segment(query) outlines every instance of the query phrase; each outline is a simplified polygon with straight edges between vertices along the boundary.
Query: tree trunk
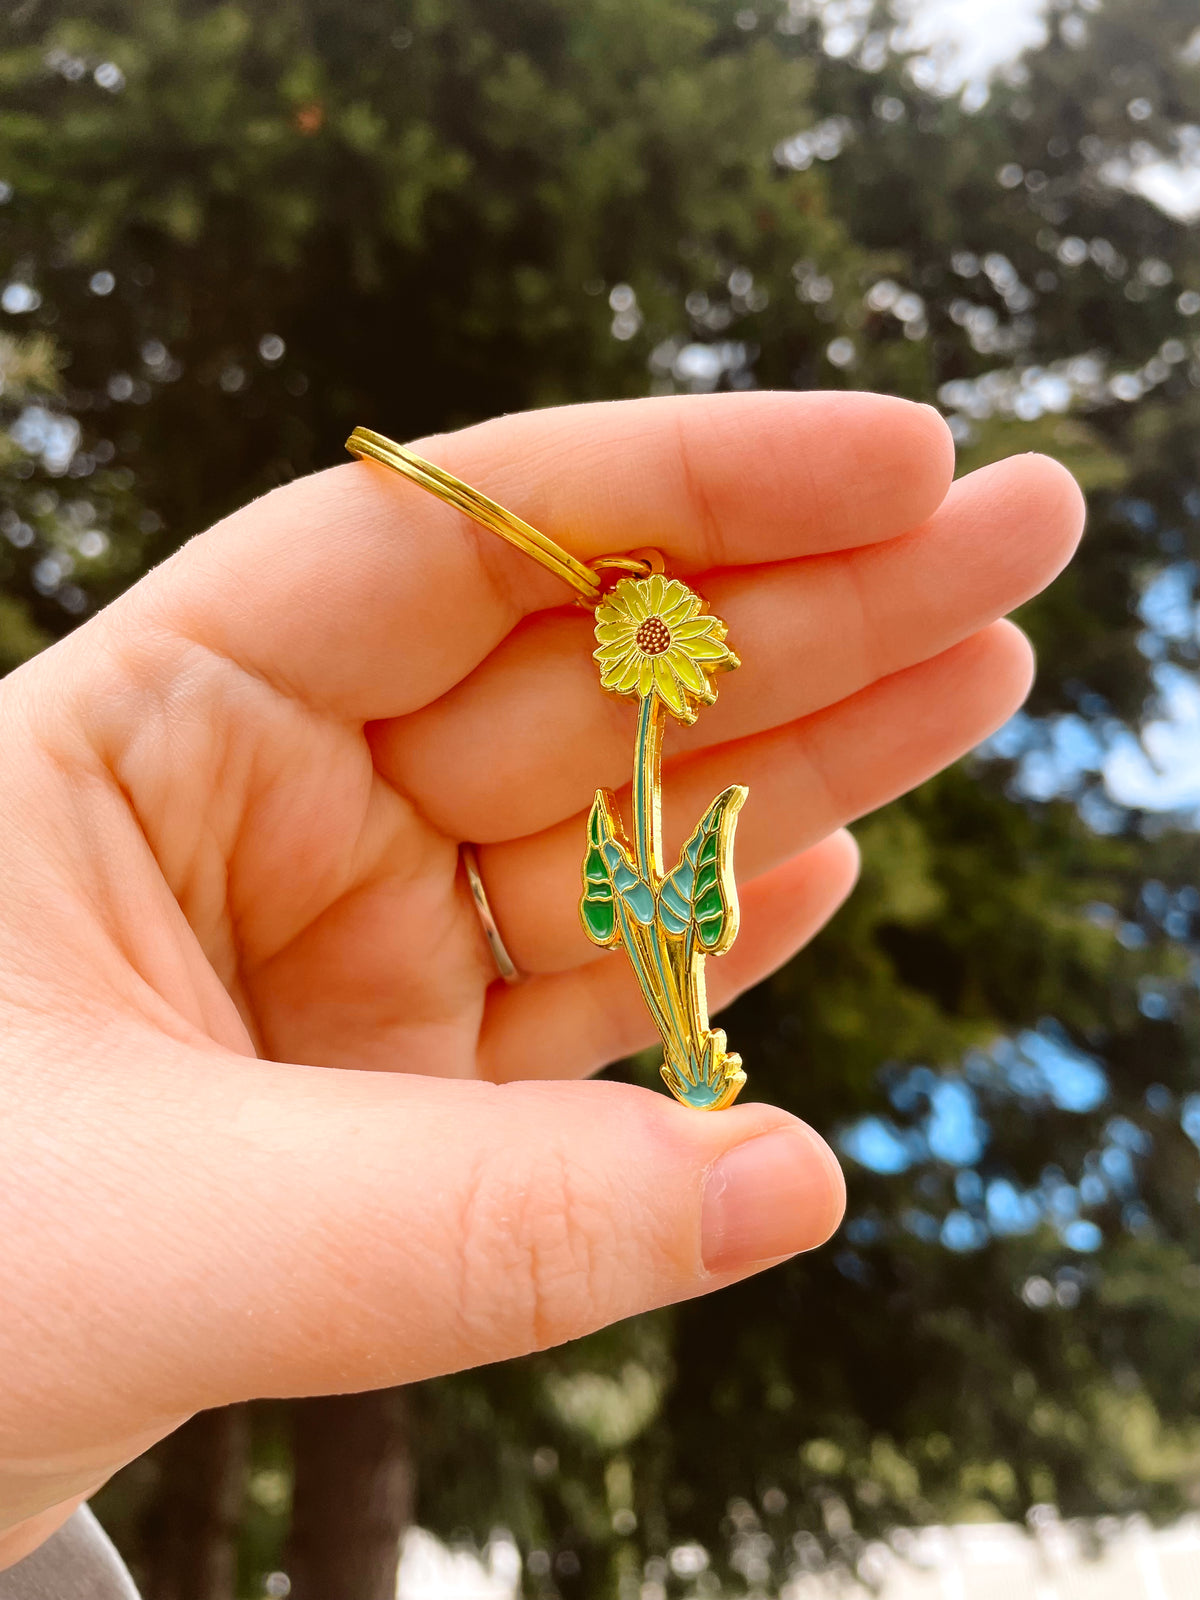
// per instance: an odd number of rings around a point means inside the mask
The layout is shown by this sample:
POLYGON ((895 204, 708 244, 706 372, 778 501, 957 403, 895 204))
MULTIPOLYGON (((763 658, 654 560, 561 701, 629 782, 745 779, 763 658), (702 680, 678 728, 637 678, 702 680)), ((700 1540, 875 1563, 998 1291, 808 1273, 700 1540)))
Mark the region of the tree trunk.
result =
POLYGON ((236 1549, 246 1481, 249 1431, 246 1409, 237 1406, 197 1414, 154 1452, 162 1468, 161 1487, 145 1526, 142 1583, 147 1600, 236 1600, 236 1549))
POLYGON ((291 1600, 394 1600, 400 1541, 412 1519, 414 1485, 407 1400, 403 1389, 305 1400, 293 1406, 292 1442, 295 1480, 291 1532, 283 1566, 291 1581, 291 1600))

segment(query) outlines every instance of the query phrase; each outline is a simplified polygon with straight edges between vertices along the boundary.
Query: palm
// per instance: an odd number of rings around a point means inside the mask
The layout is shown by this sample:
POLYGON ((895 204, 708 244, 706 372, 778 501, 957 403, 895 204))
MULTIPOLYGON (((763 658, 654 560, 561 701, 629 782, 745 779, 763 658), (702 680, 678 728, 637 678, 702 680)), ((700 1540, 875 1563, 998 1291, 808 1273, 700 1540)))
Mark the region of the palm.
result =
MULTIPOLYGON (((583 815, 594 787, 627 780, 633 716, 599 691, 589 621, 554 580, 423 493, 363 463, 290 488, 232 519, 150 581, 149 598, 173 623, 130 667, 131 691, 167 729, 160 742, 108 721, 113 764, 187 927, 162 927, 183 958, 168 999, 220 1041, 286 1061, 464 1077, 577 1075, 650 1038, 630 975, 586 945, 575 918, 583 815), (457 861, 461 839, 477 841, 499 925, 530 983, 501 991, 457 861)), ((945 487, 945 443, 927 413, 866 397, 763 397, 571 410, 510 420, 439 442, 441 459, 543 524, 582 555, 653 542, 700 583, 747 664, 722 686, 721 701, 667 751, 668 845, 717 787, 735 779, 751 784, 737 861, 745 911, 743 940, 715 973, 716 1002, 776 965, 831 912, 853 874, 846 846, 818 843, 840 825, 917 781, 984 735, 1020 698, 1027 668, 1019 636, 986 625, 1041 583, 1072 541, 1076 494, 1063 473, 1030 459, 977 475, 935 511, 945 487), (622 491, 587 464, 619 447, 640 453, 622 491), (790 437, 797 407, 827 428, 821 448, 797 457, 790 437), (764 492, 746 499, 729 452, 740 440, 764 492)))
MULTIPOLYGON (((478 922, 456 879, 457 847, 375 771, 367 738, 360 729, 330 724, 300 708, 266 704, 257 719, 221 726, 219 745, 227 762, 231 736, 246 743, 248 762, 270 776, 246 795, 246 810, 228 852, 211 840, 211 872, 227 877, 227 897, 218 917, 207 922, 183 902, 208 962, 225 977, 258 1052, 278 1060, 471 1076, 489 978, 478 922)), ((178 775, 200 813, 217 802, 223 771, 200 753, 196 765, 178 775)))

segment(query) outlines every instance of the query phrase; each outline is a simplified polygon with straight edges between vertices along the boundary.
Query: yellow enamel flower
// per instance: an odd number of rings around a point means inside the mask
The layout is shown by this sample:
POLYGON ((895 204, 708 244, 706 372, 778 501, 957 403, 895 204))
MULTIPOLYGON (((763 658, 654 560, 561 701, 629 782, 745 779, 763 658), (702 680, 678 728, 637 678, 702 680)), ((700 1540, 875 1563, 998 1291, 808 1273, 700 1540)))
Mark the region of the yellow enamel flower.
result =
POLYGON ((739 666, 739 659, 725 643, 726 625, 718 618, 703 611, 701 599, 678 580, 655 574, 646 578, 620 580, 597 610, 596 636, 600 647, 593 654, 600 667, 601 686, 617 693, 647 697, 654 693, 678 719, 689 724, 696 719, 698 705, 714 703, 716 695, 710 675, 739 666))

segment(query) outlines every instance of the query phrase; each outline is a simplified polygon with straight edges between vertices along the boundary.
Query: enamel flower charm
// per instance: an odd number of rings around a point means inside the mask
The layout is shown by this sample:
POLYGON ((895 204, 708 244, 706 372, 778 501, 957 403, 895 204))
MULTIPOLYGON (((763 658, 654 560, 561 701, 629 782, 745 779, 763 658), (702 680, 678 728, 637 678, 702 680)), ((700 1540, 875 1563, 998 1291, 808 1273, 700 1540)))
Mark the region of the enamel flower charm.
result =
POLYGON ((597 659, 602 687, 621 694, 656 695, 676 717, 687 724, 696 721, 696 704, 712 705, 716 698, 710 675, 739 666, 739 660, 724 642, 726 630, 722 621, 703 611, 701 599, 677 580, 655 574, 645 579, 622 579, 596 614, 597 659))
MULTIPOLYGON (((740 665, 726 641, 726 627, 685 584, 664 574, 658 552, 604 555, 587 564, 488 496, 405 447, 370 429, 356 428, 347 442, 350 452, 395 471, 502 538, 560 579, 596 611, 596 652, 602 687, 639 704, 632 801, 632 839, 626 833, 612 791, 598 790, 589 818, 580 915, 586 936, 604 949, 623 945, 663 1041, 663 1080, 681 1102, 699 1109, 720 1109, 732 1103, 745 1081, 739 1056, 726 1050, 726 1034, 709 1026, 705 982, 705 958, 728 951, 737 934, 738 908, 732 865, 733 833, 747 789, 733 784, 711 802, 669 872, 664 871, 661 840, 661 756, 665 716, 689 725, 716 697, 715 677, 740 665), (633 573, 608 586, 613 569, 633 573)), ((467 883, 500 977, 509 983, 520 978, 492 914, 473 845, 459 845, 467 883)))
POLYGON ((686 725, 695 721, 700 706, 715 703, 714 675, 740 665, 725 641, 726 627, 685 584, 656 572, 644 578, 622 578, 596 610, 596 656, 603 688, 640 701, 633 788, 633 839, 626 834, 611 790, 597 790, 589 821, 580 911, 585 934, 600 947, 625 949, 664 1043, 663 1079, 679 1100, 698 1109, 719 1109, 731 1104, 746 1080, 738 1054, 727 1052, 725 1032, 709 1027, 704 972, 706 956, 724 953, 737 937, 738 909, 732 866, 733 832, 747 789, 735 784, 711 802, 670 872, 665 874, 661 851, 661 755, 665 711, 686 725))

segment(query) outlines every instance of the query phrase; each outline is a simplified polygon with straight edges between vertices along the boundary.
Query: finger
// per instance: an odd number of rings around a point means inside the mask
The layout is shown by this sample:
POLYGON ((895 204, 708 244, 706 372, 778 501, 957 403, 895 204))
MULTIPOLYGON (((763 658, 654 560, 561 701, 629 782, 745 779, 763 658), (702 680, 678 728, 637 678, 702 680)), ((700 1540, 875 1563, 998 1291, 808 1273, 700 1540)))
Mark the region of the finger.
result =
MULTIPOLYGON (((926 524, 901 538, 861 549, 710 577, 703 591, 712 611, 726 621, 743 665, 719 682, 719 699, 690 730, 673 731, 669 751, 714 745, 795 720, 861 689, 874 680, 940 653, 1036 594, 1066 564, 1082 533, 1083 501, 1072 476, 1046 456, 1026 455, 991 465, 959 481, 926 524)), ((599 689, 590 616, 543 613, 512 634, 463 683, 422 712, 371 730, 375 763, 444 833, 479 842, 526 835, 586 806, 596 786, 617 786, 628 779, 634 711, 599 689)))
MULTIPOLYGON (((875 394, 768 393, 664 398, 547 410, 505 418, 418 444, 418 450, 502 502, 582 558, 654 543, 680 571, 767 561, 893 537, 927 517, 946 494, 954 455, 946 425, 931 408, 875 394)), ((121 625, 130 614, 154 620, 305 702, 354 721, 391 717, 427 704, 477 664, 525 612, 570 603, 572 592, 525 556, 418 487, 379 465, 351 463, 276 490, 185 547, 102 623, 145 652, 144 632, 121 625)))
MULTIPOLYGON (((516 986, 492 988, 479 1054, 481 1072, 494 1081, 583 1076, 658 1039, 639 987, 626 961, 616 953, 609 953, 569 972, 534 977, 516 986)), ((859 853, 850 835, 843 830, 750 882, 740 892, 740 931, 730 952, 707 965, 707 992, 712 1014, 775 970, 813 937, 849 895, 858 873, 859 853)))
MULTIPOLYGON (((1010 623, 998 622, 938 657, 896 674, 813 716, 776 730, 688 757, 667 768, 664 775, 665 858, 672 862, 696 819, 719 791, 732 782, 747 784, 751 794, 739 816, 735 860, 739 881, 750 881, 844 825, 909 790, 972 748, 1010 716, 1029 692, 1033 659, 1025 636, 1010 623)), ((538 834, 480 849, 481 873, 504 941, 519 968, 529 974, 562 971, 594 959, 577 915, 586 816, 581 813, 538 834)), ((628 790, 620 797, 624 815, 629 815, 628 790)))
POLYGON ((5 1127, 6 1173, 28 1193, 56 1192, 45 1162, 98 1175, 89 1206, 69 1208, 69 1225, 48 1208, 26 1208, 0 1241, 5 1280, 20 1279, 50 1334, 22 1378, 31 1408, 41 1406, 52 1452, 66 1429, 108 1439, 135 1402, 146 1419, 247 1397, 353 1390, 405 1383, 558 1344, 626 1316, 706 1291, 827 1238, 840 1217, 844 1192, 833 1155, 811 1129, 772 1107, 748 1106, 709 1116, 677 1106, 664 1095, 609 1083, 505 1085, 451 1083, 403 1074, 328 1071, 181 1053, 158 1036, 125 1037, 118 1065, 62 1092, 53 1141, 45 1138, 46 1096, 5 1127), (155 1092, 130 1079, 129 1062, 152 1063, 155 1092), (106 1153, 102 1173, 88 1157, 99 1139, 106 1153), (78 1394, 64 1394, 63 1373, 79 1375, 78 1394), (131 1330, 137 1330, 136 1376, 129 1365, 131 1330))

